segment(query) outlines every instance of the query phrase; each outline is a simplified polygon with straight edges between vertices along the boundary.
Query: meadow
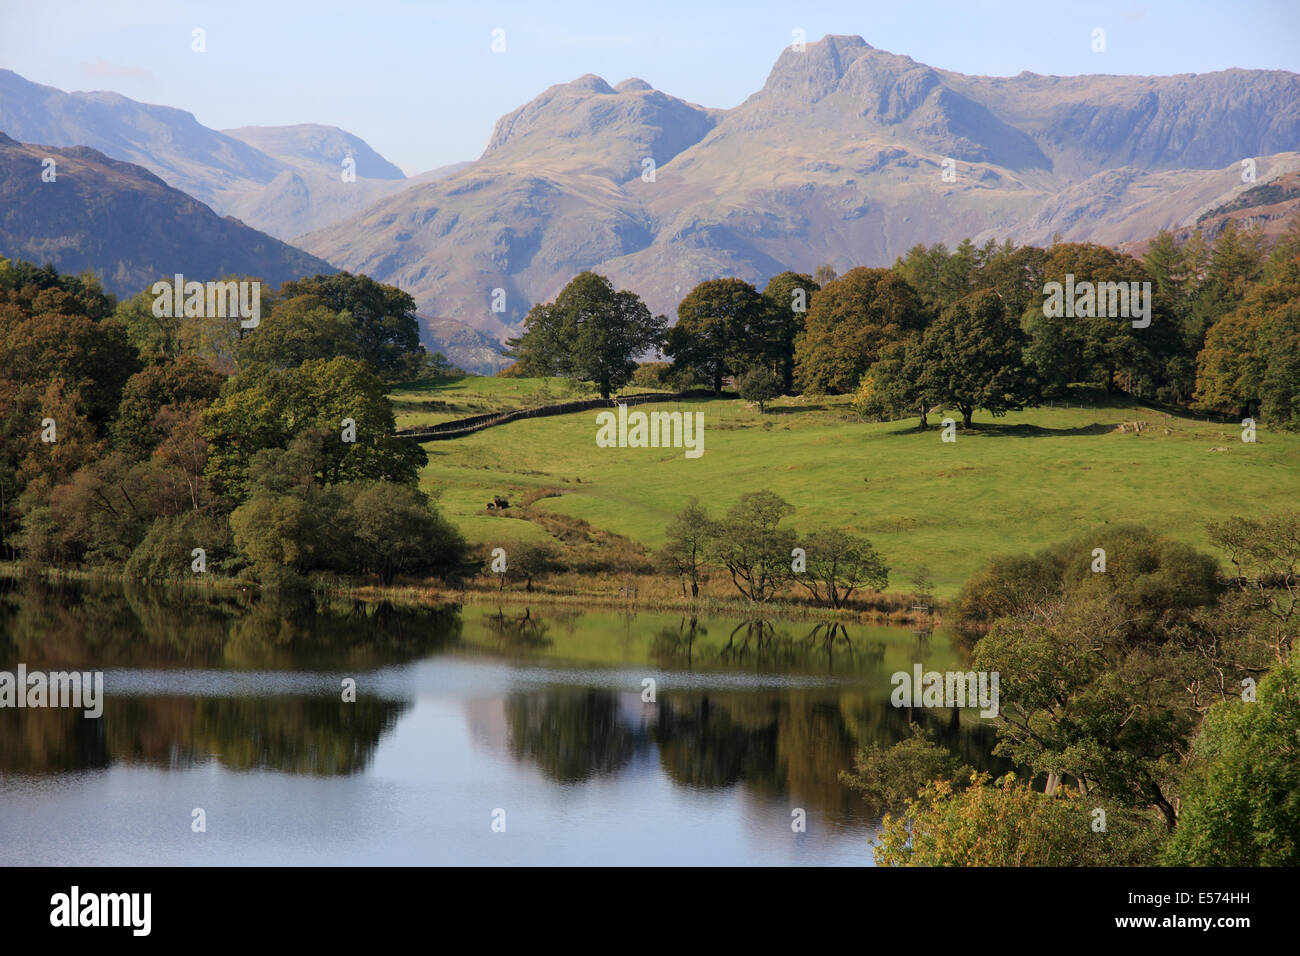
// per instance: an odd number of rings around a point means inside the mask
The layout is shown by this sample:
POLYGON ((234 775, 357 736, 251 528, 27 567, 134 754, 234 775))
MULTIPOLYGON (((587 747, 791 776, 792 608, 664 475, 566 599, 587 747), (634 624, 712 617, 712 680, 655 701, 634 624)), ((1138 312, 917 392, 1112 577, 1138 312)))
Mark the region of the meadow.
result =
MULTIPOLYGON (((892 569, 889 591, 910 592, 912 573, 927 566, 939 598, 948 598, 994 554, 1031 551, 1106 524, 1140 522, 1198 547, 1208 548, 1206 524, 1234 514, 1256 515, 1293 506, 1300 491, 1300 435, 1259 429, 1255 443, 1243 443, 1241 426, 1207 421, 1191 414, 1085 394, 1067 406, 1041 407, 995 419, 978 411, 974 430, 958 430, 955 443, 942 442, 935 414, 927 431, 917 430, 915 419, 877 424, 859 420, 846 396, 780 398, 763 413, 739 399, 699 400, 641 407, 704 412, 704 455, 692 460, 673 448, 598 448, 594 412, 527 420, 424 446, 430 457, 420 482, 473 544, 488 548, 549 536, 537 523, 489 513, 485 503, 500 494, 517 506, 528 495, 532 511, 574 517, 653 549, 663 544, 665 526, 692 495, 718 516, 746 492, 770 488, 796 509, 786 521, 797 529, 846 528, 870 538, 892 569)), ((407 387, 394 395, 403 427, 538 402, 538 394, 573 398, 557 380, 467 378, 407 387)))

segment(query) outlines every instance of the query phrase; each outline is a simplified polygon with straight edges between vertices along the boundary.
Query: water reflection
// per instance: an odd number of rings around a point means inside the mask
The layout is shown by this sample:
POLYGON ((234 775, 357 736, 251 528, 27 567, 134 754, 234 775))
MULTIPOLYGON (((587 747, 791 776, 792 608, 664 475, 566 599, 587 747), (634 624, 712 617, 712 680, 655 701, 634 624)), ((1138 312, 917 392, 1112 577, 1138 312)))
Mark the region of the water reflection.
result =
POLYGON ((798 625, 762 619, 746 619, 734 624, 726 633, 726 639, 697 653, 697 644, 708 643, 709 631, 696 617, 683 617, 676 627, 663 627, 654 632, 650 658, 663 667, 691 670, 698 666, 753 670, 758 672, 821 673, 829 675, 864 676, 879 673, 884 663, 886 646, 883 641, 859 635, 856 642, 848 624, 837 622, 822 622, 798 625))
POLYGON ((542 619, 533 617, 531 608, 526 608, 521 616, 512 610, 508 615, 503 608, 497 607, 496 615, 484 618, 483 623, 489 632, 496 636, 496 649, 500 651, 539 650, 550 647, 553 643, 547 636, 548 626, 542 619))
MULTIPOLYGON (((331 669, 356 673, 419 659, 459 643, 461 619, 455 608, 412 611, 381 604, 318 600, 250 601, 246 595, 208 594, 191 590, 75 585, 52 587, 37 580, 0 583, 0 667, 11 670, 20 661, 31 670, 105 670, 110 676, 115 668, 143 668, 164 673, 180 667, 226 671, 331 669)), ((323 775, 351 774, 365 769, 381 738, 394 727, 408 703, 363 696, 345 704, 341 694, 329 697, 288 694, 236 697, 114 694, 111 681, 102 719, 85 720, 79 711, 52 709, 7 709, 0 712, 0 773, 45 773, 98 769, 120 761, 180 770, 214 759, 231 770, 268 770, 323 775)))
MULTIPOLYGON (((310 597, 279 603, 241 594, 0 580, 0 668, 104 670, 107 695, 101 720, 86 720, 75 710, 0 709, 0 793, 10 775, 52 781, 57 793, 91 785, 74 774, 120 767, 178 772, 211 766, 254 779, 267 771, 299 778, 366 778, 389 751, 383 772, 433 788, 430 774, 487 778, 509 793, 522 786, 512 774, 526 773, 553 790, 636 781, 646 774, 667 784, 658 808, 667 814, 675 804, 665 795, 682 790, 719 806, 740 795, 788 829, 789 808, 799 806, 853 833, 871 827, 856 795, 838 780, 861 746, 905 739, 913 722, 925 724, 967 764, 994 771, 991 725, 955 710, 904 710, 889 705, 889 674, 918 662, 939 671, 963 664, 966 652, 942 633, 852 624, 499 607, 411 608, 310 597), (354 703, 341 700, 339 675, 356 675, 360 690, 354 703), (641 700, 646 676, 658 684, 654 702, 641 700)), ((131 778, 146 803, 157 783, 131 778)), ((642 789, 614 809, 660 791, 642 789)))
POLYGON ((254 600, 246 594, 209 593, 183 588, 68 584, 54 587, 29 579, 17 582, 0 578, 0 662, 24 662, 31 668, 57 669, 118 667, 260 669, 367 668, 417 659, 459 642, 461 620, 458 608, 404 609, 389 604, 317 599, 309 596, 280 600, 254 600))
POLYGON ((583 781, 595 775, 617 773, 629 764, 635 755, 649 751, 651 740, 643 721, 630 720, 620 712, 619 698, 613 693, 581 688, 557 688, 539 693, 511 693, 504 700, 503 708, 508 730, 508 747, 514 758, 533 762, 551 778, 563 783, 583 781))
POLYGON ((742 692, 677 692, 649 706, 636 694, 577 688, 511 693, 504 702, 509 751, 516 759, 531 762, 560 784, 620 773, 640 756, 653 754, 669 779, 692 790, 742 787, 755 796, 816 809, 843 823, 859 819, 858 798, 839 781, 839 772, 849 768, 858 749, 868 742, 894 742, 910 736, 909 723, 919 722, 978 769, 1001 770, 989 755, 995 739, 987 726, 962 722, 957 711, 911 711, 892 707, 886 700, 855 693, 796 690, 777 695, 742 692))
POLYGON ((101 769, 116 763, 133 763, 167 769, 186 769, 214 760, 232 771, 268 770, 325 776, 354 774, 365 769, 379 743, 410 705, 392 701, 360 698, 353 704, 322 697, 206 698, 190 697, 110 697, 99 720, 84 720, 79 711, 53 709, 4 711, 0 744, 0 773, 43 774, 101 769))

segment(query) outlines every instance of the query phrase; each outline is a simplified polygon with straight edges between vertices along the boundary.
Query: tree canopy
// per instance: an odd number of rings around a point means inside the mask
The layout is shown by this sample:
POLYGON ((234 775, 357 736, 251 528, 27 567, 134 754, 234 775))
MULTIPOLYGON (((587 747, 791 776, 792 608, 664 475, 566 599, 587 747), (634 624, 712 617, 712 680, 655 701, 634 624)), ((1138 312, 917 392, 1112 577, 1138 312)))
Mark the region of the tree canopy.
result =
POLYGON ((661 344, 666 323, 665 317, 652 315, 636 293, 615 290, 609 280, 592 272, 583 272, 568 283, 553 302, 534 305, 525 319, 525 333, 508 341, 509 353, 536 374, 563 376, 574 380, 595 382, 603 399, 630 381, 636 368, 636 356, 661 344))
POLYGON ((813 298, 805 320, 805 330, 796 347, 795 360, 795 381, 806 390, 849 394, 857 388, 864 372, 879 356, 881 348, 925 327, 926 315, 921 299, 901 275, 893 270, 859 267, 826 284, 813 298))

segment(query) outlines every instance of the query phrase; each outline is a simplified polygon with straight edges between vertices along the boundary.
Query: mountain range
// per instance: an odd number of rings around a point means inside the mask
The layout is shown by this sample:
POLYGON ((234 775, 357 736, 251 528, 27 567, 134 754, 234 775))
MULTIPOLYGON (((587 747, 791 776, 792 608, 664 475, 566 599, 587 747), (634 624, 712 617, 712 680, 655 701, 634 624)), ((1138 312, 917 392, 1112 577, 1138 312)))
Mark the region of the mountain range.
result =
POLYGON ((409 178, 354 135, 316 125, 212 131, 181 110, 142 104, 109 93, 63 93, 0 70, 0 130, 25 142, 88 146, 141 166, 207 204, 339 267, 397 285, 414 295, 431 345, 476 330, 476 350, 515 332, 531 305, 550 298, 577 272, 593 267, 669 316, 689 288, 705 278, 734 274, 760 285, 780 270, 888 264, 914 244, 991 238, 1048 244, 1055 237, 1118 245, 1148 238, 1161 228, 1189 228, 1209 212, 1227 210, 1243 194, 1300 171, 1300 75, 1282 71, 1239 70, 1172 76, 967 76, 871 47, 860 37, 831 36, 781 54, 761 90, 726 111, 686 102, 634 78, 612 85, 592 74, 550 88, 500 120, 479 160, 409 178), (347 155, 355 160, 356 182, 342 182, 339 165, 347 155))

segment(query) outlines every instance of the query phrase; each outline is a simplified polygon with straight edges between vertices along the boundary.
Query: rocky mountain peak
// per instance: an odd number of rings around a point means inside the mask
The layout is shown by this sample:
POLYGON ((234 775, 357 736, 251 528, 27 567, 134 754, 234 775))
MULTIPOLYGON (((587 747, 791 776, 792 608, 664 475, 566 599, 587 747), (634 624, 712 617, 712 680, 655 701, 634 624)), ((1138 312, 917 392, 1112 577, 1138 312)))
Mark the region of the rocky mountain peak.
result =
POLYGON ((777 97, 796 96, 812 103, 833 92, 839 85, 849 68, 863 55, 873 50, 860 36, 843 36, 828 35, 818 41, 806 44, 803 50, 796 50, 793 45, 785 47, 774 65, 760 94, 777 97))

